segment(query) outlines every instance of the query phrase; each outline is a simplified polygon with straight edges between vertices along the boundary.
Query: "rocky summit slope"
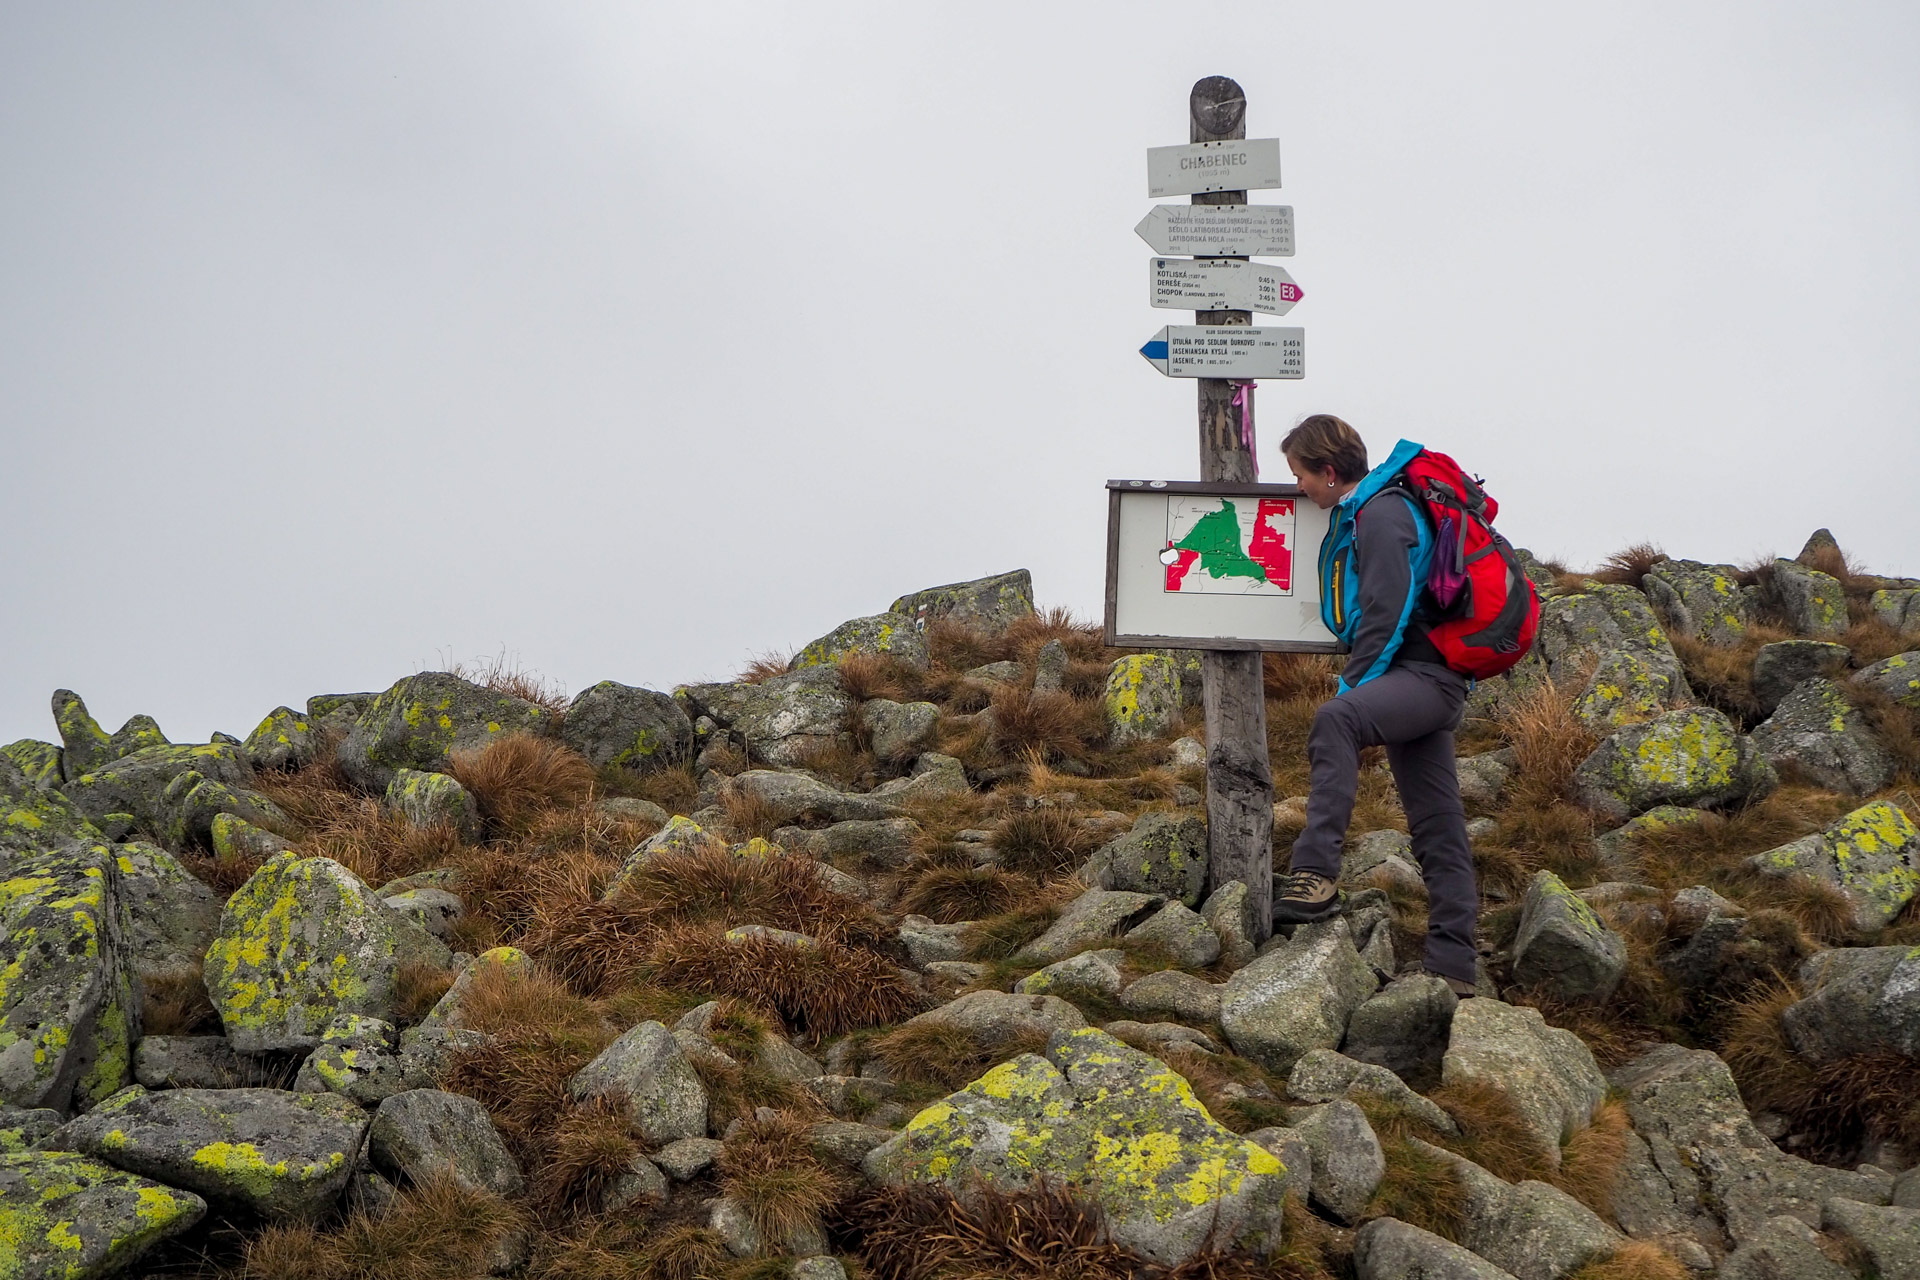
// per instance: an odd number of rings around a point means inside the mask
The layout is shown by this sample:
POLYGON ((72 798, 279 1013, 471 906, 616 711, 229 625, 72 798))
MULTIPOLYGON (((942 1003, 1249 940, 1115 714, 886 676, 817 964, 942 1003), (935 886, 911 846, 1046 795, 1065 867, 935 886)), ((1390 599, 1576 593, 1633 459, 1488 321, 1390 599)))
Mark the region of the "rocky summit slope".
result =
MULTIPOLYGON (((271 711, 247 738, 175 745, 145 716, 109 734, 70 691, 54 695, 55 740, 0 747, 0 1278, 130 1275, 304 1278, 1080 1277, 1920 1278, 1920 582, 1857 573, 1823 532, 1797 558, 1734 569, 1632 549, 1589 575, 1527 560, 1546 601, 1539 647, 1512 675, 1477 687, 1460 738, 1460 773, 1482 885, 1480 992, 1466 1000, 1420 969, 1425 893, 1389 772, 1369 757, 1346 853, 1343 914, 1269 939, 1247 912, 1247 886, 1209 880, 1198 655, 1107 651, 1093 629, 1035 607, 1025 572, 916 592, 731 681, 656 691, 605 681, 566 701, 521 672, 432 672, 271 711)), ((1329 659, 1272 655, 1265 666, 1278 868, 1304 819, 1305 733, 1337 670, 1329 659)))

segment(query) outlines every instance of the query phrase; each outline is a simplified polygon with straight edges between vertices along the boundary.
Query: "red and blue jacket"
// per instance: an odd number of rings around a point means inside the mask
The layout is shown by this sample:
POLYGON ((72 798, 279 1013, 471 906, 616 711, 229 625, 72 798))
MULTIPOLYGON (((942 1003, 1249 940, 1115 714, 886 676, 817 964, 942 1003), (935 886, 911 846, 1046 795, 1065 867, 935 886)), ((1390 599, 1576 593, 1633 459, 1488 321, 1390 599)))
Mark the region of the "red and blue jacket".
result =
POLYGON ((1414 495, 1395 483, 1409 461, 1423 449, 1418 443, 1403 440, 1332 509, 1332 520, 1318 555, 1322 621, 1349 648, 1349 656, 1337 689, 1341 695, 1381 676, 1396 659, 1441 662, 1418 615, 1433 555, 1433 532, 1414 495))

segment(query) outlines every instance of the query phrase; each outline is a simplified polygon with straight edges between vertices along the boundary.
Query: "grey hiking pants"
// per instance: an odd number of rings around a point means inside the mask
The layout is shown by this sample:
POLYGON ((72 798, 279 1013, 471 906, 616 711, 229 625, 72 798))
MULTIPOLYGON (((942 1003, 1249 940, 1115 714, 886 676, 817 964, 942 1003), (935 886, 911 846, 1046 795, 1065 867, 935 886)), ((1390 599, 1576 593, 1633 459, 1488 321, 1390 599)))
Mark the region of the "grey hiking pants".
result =
POLYGON ((1430 972, 1474 982, 1476 974, 1475 926, 1478 902, 1476 879, 1456 774, 1454 732, 1461 720, 1468 684, 1466 678, 1444 667, 1424 662, 1395 663, 1381 676, 1323 704, 1316 713, 1308 743, 1311 782, 1306 827, 1292 847, 1291 869, 1311 871, 1335 880, 1341 875, 1343 846, 1356 795, 1359 751, 1367 746, 1384 745, 1407 818, 1412 844, 1429 896, 1429 920, 1424 962, 1430 972))

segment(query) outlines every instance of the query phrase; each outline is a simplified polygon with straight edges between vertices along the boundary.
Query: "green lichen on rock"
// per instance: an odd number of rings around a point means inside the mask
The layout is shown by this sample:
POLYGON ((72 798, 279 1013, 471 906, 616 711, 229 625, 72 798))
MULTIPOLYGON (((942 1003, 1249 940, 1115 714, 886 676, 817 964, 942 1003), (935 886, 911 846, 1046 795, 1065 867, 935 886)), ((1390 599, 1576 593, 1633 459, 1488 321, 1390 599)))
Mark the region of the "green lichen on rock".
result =
POLYGON ((269 859, 229 900, 205 960, 204 981, 234 1048, 244 1053, 314 1047, 337 1013, 358 1013, 389 1020, 394 1016, 394 970, 415 959, 443 966, 452 960, 447 948, 412 921, 386 907, 358 877, 335 861, 286 852, 269 859))
POLYGON ((15 856, 43 851, 74 839, 99 840, 102 834, 60 791, 41 787, 28 780, 10 758, 0 757, 0 875, 15 856))
POLYGON ((442 773, 402 768, 395 770, 385 790, 384 798, 387 809, 420 828, 443 826, 457 832, 462 839, 475 842, 481 834, 481 816, 475 798, 452 776, 442 773))
POLYGON ((127 910, 129 951, 135 971, 145 976, 177 972, 197 964, 217 930, 222 904, 212 888, 188 872, 171 853, 155 845, 138 841, 114 845, 114 855, 120 874, 120 891, 127 910))
POLYGON ((77 809, 92 822, 101 823, 111 814, 129 814, 141 828, 162 836, 173 814, 167 790, 181 774, 192 772, 236 791, 246 788, 252 777, 237 748, 223 742, 200 745, 167 745, 148 747, 109 762, 69 782, 64 790, 77 809))
POLYGON ((62 1280, 90 1280, 122 1271, 157 1244, 195 1225, 208 1208, 201 1198, 70 1152, 0 1153, 0 1280, 35 1280, 58 1277, 62 1280))
POLYGON ((1587 726, 1604 730, 1646 721, 1660 714, 1671 698, 1672 682, 1635 651, 1622 649, 1606 653, 1573 705, 1574 714, 1587 726))
POLYGON ((1514 980, 1519 984, 1565 1000, 1604 1000, 1611 995, 1624 975, 1628 958, 1625 939, 1607 927, 1588 903, 1579 897, 1553 872, 1543 869, 1535 874, 1523 901, 1519 928, 1512 947, 1514 980))
POLYGON ((232 814, 222 813, 214 816, 209 828, 209 837, 216 859, 223 863, 263 861, 294 846, 288 840, 232 814))
POLYGON ((1920 709, 1920 650, 1893 655, 1871 664, 1852 675, 1852 681, 1855 685, 1871 689, 1894 701, 1911 708, 1920 709))
POLYGON ((1628 585, 1588 583, 1583 591, 1543 601, 1537 645, 1550 677, 1563 686, 1576 685, 1610 654, 1623 651, 1637 657, 1649 680, 1661 685, 1660 701, 1669 708, 1691 697, 1678 657, 1645 596, 1628 585))
POLYGON ((85 774, 115 758, 111 737, 91 715, 79 695, 70 690, 59 689, 52 696, 52 710, 64 750, 64 775, 70 781, 85 774))
POLYGON ((1886 926, 1920 891, 1920 830, 1899 806, 1878 800, 1846 814, 1822 832, 1753 856, 1746 865, 1761 874, 1782 877, 1804 875, 1831 883, 1844 893, 1853 907, 1853 926, 1865 933, 1886 926))
POLYGON ((1181 677, 1175 663, 1159 654, 1141 653, 1120 658, 1111 665, 1103 699, 1110 744, 1116 747, 1166 736, 1176 726, 1183 706, 1181 677))
POLYGON ((1895 774, 1895 760, 1860 713, 1831 680, 1816 676, 1799 684, 1779 703, 1771 716, 1752 731, 1752 744, 1780 773, 1826 789, 1857 796, 1873 793, 1890 784, 1895 774))
POLYGON ((642 773, 651 772, 682 762, 693 755, 693 727, 683 707, 669 694, 604 680, 582 691, 570 702, 559 737, 597 767, 616 767, 642 773))
POLYGON ((1165 1265, 1174 1265, 1197 1253, 1213 1231, 1216 1245, 1259 1250, 1278 1244, 1286 1170, 1277 1156, 1215 1123, 1184 1078, 1160 1061, 1090 1027, 1054 1034, 1044 1057, 1028 1053, 994 1068, 962 1090, 918 1113, 900 1134, 872 1151, 863 1165, 870 1179, 895 1185, 924 1181, 947 1185, 964 1197, 979 1184, 999 1190, 1022 1188, 1039 1178, 1066 1186, 1104 1208, 1113 1240, 1165 1265))
POLYGON ((125 908, 121 900, 120 872, 110 847, 76 842, 16 860, 0 885, 0 927, 6 940, 0 947, 0 1102, 23 1107, 65 1107, 74 1102, 85 1105, 119 1088, 129 1077, 131 1043, 138 1037, 138 1005, 128 969, 125 908))
POLYGON ((1197 816, 1154 812, 1141 815, 1131 830, 1111 841, 1093 855, 1080 877, 1097 888, 1152 894, 1179 900, 1189 907, 1197 907, 1204 896, 1208 861, 1208 843, 1205 822, 1197 816))
POLYGON ((1920 633, 1920 588, 1886 588, 1874 591, 1868 601, 1873 617, 1879 622, 1905 634, 1920 633))
POLYGON ((158 834, 172 849, 185 850, 210 846, 212 821, 223 814, 239 817, 259 827, 281 828, 290 824, 287 816, 271 799, 259 792, 204 776, 191 768, 176 775, 162 793, 158 834))
POLYGON ((1573 797, 1603 819, 1618 822, 1659 805, 1676 804, 1694 807, 1716 807, 1767 794, 1778 783, 1774 770, 1721 713, 1710 709, 1691 707, 1667 712, 1647 722, 1622 728, 1601 741, 1574 772, 1573 797))
POLYGON ((925 589, 902 596, 890 605, 889 613, 906 615, 923 631, 934 621, 943 619, 990 631, 1001 631, 1013 622, 1034 613, 1034 597, 1030 571, 1021 569, 997 575, 925 589))
POLYGON ((1843 585, 1831 575, 1783 558, 1774 561, 1770 571, 1768 591, 1776 607, 1797 634, 1818 638, 1833 638, 1843 635, 1851 625, 1843 585))
POLYGON ((504 734, 517 731, 547 732, 553 719, 545 709, 530 701, 495 692, 445 672, 426 672, 401 680, 374 699, 358 719, 339 748, 340 768, 354 784, 370 790, 383 790, 399 767, 438 772, 447 768, 453 751, 478 749, 504 734))
POLYGON ((1733 566, 1667 559, 1651 566, 1643 584, 1651 605, 1671 633, 1721 646, 1737 645, 1745 633, 1752 611, 1750 590, 1739 585, 1738 572, 1733 566))
POLYGON ((917 668, 924 668, 930 661, 926 637, 907 614, 890 612, 850 620, 803 647, 790 663, 790 669, 836 663, 850 656, 865 655, 891 657, 917 668))
POLYGON ((313 1220, 332 1208, 350 1177, 370 1117, 349 1099, 332 1093, 299 1093, 267 1088, 217 1089, 192 1088, 149 1091, 136 1085, 117 1093, 66 1126, 59 1138, 64 1145, 124 1170, 193 1192, 215 1204, 272 1218, 313 1220))
POLYGON ((245 740, 244 751, 256 769, 280 770, 300 767, 313 759, 319 749, 319 737, 309 716, 281 705, 268 714, 245 740))
POLYGON ((56 787, 62 782, 61 769, 62 749, 55 744, 32 739, 21 739, 0 748, 0 756, 10 760, 20 771, 29 786, 43 790, 56 787))
POLYGON ((138 714, 132 717, 110 736, 110 745, 114 758, 121 758, 137 750, 171 744, 156 722, 150 715, 138 714))

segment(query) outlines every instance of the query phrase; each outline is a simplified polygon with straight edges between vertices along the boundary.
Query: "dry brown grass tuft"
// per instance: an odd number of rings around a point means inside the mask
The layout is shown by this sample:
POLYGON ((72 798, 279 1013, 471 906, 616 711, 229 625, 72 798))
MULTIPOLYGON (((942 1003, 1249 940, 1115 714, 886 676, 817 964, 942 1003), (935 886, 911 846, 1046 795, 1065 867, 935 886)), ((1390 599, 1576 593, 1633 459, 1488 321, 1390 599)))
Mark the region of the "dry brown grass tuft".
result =
POLYGON ((624 1212, 578 1222, 567 1233, 542 1240, 529 1274, 537 1280, 707 1280, 730 1275, 731 1258, 717 1232, 688 1225, 661 1227, 646 1216, 624 1212))
POLYGON ((1894 700, 1879 690, 1847 682, 1840 685, 1841 693, 1859 712, 1894 759, 1897 771, 1896 782, 1912 783, 1920 779, 1920 710, 1894 700))
POLYGON ((940 923, 954 923, 976 920, 1004 913, 1030 898, 1036 887, 1033 879, 995 867, 955 866, 932 866, 918 873, 909 886, 901 902, 902 910, 927 916, 940 923))
POLYGON ((1755 876, 1745 882, 1744 903, 1750 907, 1776 912, 1791 919, 1808 938, 1828 946, 1840 945, 1854 935, 1852 904, 1838 886, 1807 876, 1796 875, 1779 879, 1755 876))
POLYGON ((1456 1242, 1463 1232, 1467 1207, 1467 1192, 1452 1162, 1420 1149, 1403 1136, 1382 1136, 1381 1143, 1386 1159, 1386 1172, 1362 1216, 1366 1219, 1392 1217, 1456 1242))
POLYGON ((783 824, 781 811, 761 795, 740 790, 737 785, 729 783, 722 792, 721 805, 726 812, 726 825, 739 840, 746 840, 758 837, 771 837, 774 831, 783 824))
POLYGON ((1017 809, 1007 815, 994 830, 991 843, 1005 869, 1033 876, 1054 876, 1074 870, 1102 843, 1105 832, 1088 827, 1077 808, 1061 804, 1049 804, 1017 809))
POLYGON ((143 1032, 147 1035, 184 1035, 217 1034, 221 1026, 219 1017, 205 988, 201 966, 197 963, 191 966, 143 975, 140 979, 143 996, 143 1032))
POLYGON ((863 1273, 877 1280, 959 1280, 963 1277, 1002 1277, 1012 1280, 1127 1280, 1136 1274, 1133 1256, 1107 1240, 1104 1218, 1097 1208, 1075 1201, 1064 1190, 1043 1186, 1011 1195, 983 1189, 963 1203, 946 1189, 922 1183, 903 1187, 865 1189, 837 1207, 831 1224, 835 1240, 860 1257, 863 1273))
POLYGON ((1545 678, 1519 693, 1504 706, 1499 719, 1516 755, 1516 775, 1507 800, 1511 808, 1542 810, 1565 798, 1576 768, 1593 749, 1599 738, 1573 712, 1574 693, 1561 690, 1551 679, 1545 678))
POLYGON ((737 681, 756 684, 787 673, 794 655, 781 653, 777 651, 768 651, 751 656, 746 666, 736 676, 737 681))
POLYGON ((768 1246, 778 1251, 797 1232, 818 1226, 822 1215, 838 1200, 841 1189, 840 1179, 822 1164, 813 1151, 806 1121, 778 1112, 772 1116, 744 1118, 727 1140, 716 1162, 723 1193, 741 1205, 768 1246))
POLYGON ((525 1218, 516 1208, 485 1192, 463 1188, 448 1180, 438 1180, 403 1192, 384 1213, 355 1212, 331 1230, 308 1224, 272 1224, 248 1241, 234 1280, 469 1280, 488 1271, 490 1258, 507 1238, 525 1227, 525 1218))
POLYGON ((839 660, 837 668, 843 689, 858 703, 877 698, 903 702, 918 700, 921 690, 921 673, 900 659, 888 655, 870 654, 853 654, 839 660))
POLYGON ((874 1039, 867 1049, 898 1080, 937 1087, 943 1093, 958 1090, 994 1066, 1025 1053, 1042 1053, 1048 1037, 1041 1033, 1023 1033, 997 1043, 985 1041, 966 1029, 931 1022, 900 1027, 874 1039))
POLYGON ((1550 1178, 1553 1183, 1609 1221, 1613 1220, 1613 1191, 1619 1170, 1625 1158, 1630 1125, 1625 1107, 1619 1100, 1610 1098, 1602 1102, 1588 1126, 1578 1131, 1561 1148, 1561 1165, 1550 1178))
POLYGON ((1669 558, 1661 549, 1649 543, 1641 542, 1631 545, 1606 557, 1591 576, 1595 580, 1606 583, 1631 585, 1637 589, 1643 589, 1644 579, 1652 566, 1669 558))
POLYGON ((770 1008, 795 1029, 819 1037, 895 1022, 920 1011, 925 1001, 903 978, 895 962, 877 952, 820 937, 810 946, 797 946, 779 940, 749 935, 731 941, 719 927, 691 925, 663 929, 651 944, 655 979, 665 985, 710 996, 735 995, 770 1008))
POLYGON ((1013 646, 1005 632, 992 632, 948 619, 934 619, 926 628, 931 666, 937 669, 960 672, 992 662, 1015 658, 1013 646))
POLYGON ((1052 606, 1039 609, 1033 614, 1015 620, 1005 629, 1004 636, 1010 656, 1022 662, 1031 663, 1045 643, 1058 638, 1072 661, 1100 661, 1104 666, 1119 654, 1105 648, 1101 624, 1081 621, 1064 607, 1052 606))
POLYGON ((1753 624, 1743 634, 1739 644, 1731 646, 1713 645, 1679 633, 1669 636, 1695 697, 1706 705, 1723 712, 1743 727, 1750 727, 1764 718, 1764 711, 1753 687, 1754 660, 1763 645, 1792 638, 1791 633, 1773 626, 1753 624))
POLYGON ((419 960, 400 965, 394 972, 395 1002, 395 1020, 402 1026, 415 1024, 426 1015, 451 986, 457 973, 419 960))
POLYGON ((1670 891, 1701 883, 1724 884, 1742 879, 1734 874, 1743 859, 1822 828, 1849 807, 1843 797, 1798 786, 1783 786, 1763 799, 1721 814, 1706 813, 1699 822, 1673 825, 1637 836, 1633 848, 1638 877, 1670 891))
POLYGON ((479 750, 453 752, 450 773, 474 797, 483 816, 496 827, 512 833, 523 832, 550 809, 578 806, 590 798, 595 784, 595 771, 582 755, 555 739, 518 732, 501 735, 479 750))
POLYGON ((1333 696, 1342 664, 1339 658, 1327 655, 1310 654, 1270 653, 1263 655, 1262 670, 1265 699, 1284 701, 1299 697, 1309 698, 1317 703, 1333 696))
POLYGON ((699 784, 692 764, 674 764, 650 773, 636 775, 632 771, 611 765, 596 772, 598 789, 605 794, 623 796, 649 800, 662 806, 671 814, 688 814, 699 804, 699 784))
POLYGON ((1031 753, 1049 761, 1064 758, 1081 758, 1103 747, 1107 734, 1104 707, 1097 702, 1079 700, 1063 692, 1036 692, 1010 683, 995 688, 990 703, 989 745, 1001 760, 1014 763, 1031 753))
MULTIPOLYGON (((977 961, 998 961, 1011 959, 1029 943, 1043 934, 1062 913, 1064 902, 1042 900, 975 923, 965 934, 966 958, 977 961)), ((1064 895, 1057 891, 1051 897, 1057 898, 1064 895)))
POLYGON ((1665 1250, 1654 1244, 1642 1241, 1627 1241, 1585 1264, 1568 1276, 1567 1280, 1689 1280, 1692 1274, 1686 1266, 1665 1250))
POLYGON ((535 703, 557 718, 563 717, 570 705, 564 687, 533 670, 521 666, 516 659, 509 659, 504 649, 499 654, 473 663, 453 662, 446 669, 447 673, 497 693, 535 703))
POLYGON ((751 1060, 727 1062, 718 1057, 703 1057, 690 1059, 708 1094, 709 1116, 712 1127, 722 1131, 736 1119, 750 1118, 762 1107, 818 1118, 826 1118, 818 1099, 802 1084, 774 1074, 751 1060))
POLYGON ((636 1155, 642 1154, 642 1145, 633 1133, 624 1106, 607 1099, 594 1099, 568 1106, 557 1117, 544 1139, 544 1159, 531 1185, 531 1198, 546 1218, 556 1218, 584 1206, 599 1206, 608 1190, 628 1172, 636 1155))
POLYGON ((1914 650, 1915 644, 1913 636, 1888 626, 1867 614, 1863 600, 1849 599, 1850 606, 1854 613, 1853 625, 1838 640, 1851 651, 1853 664, 1863 667, 1888 657, 1914 650))
POLYGON ((1527 1179, 1550 1180, 1554 1169, 1551 1155, 1542 1148, 1506 1094, 1490 1084, 1473 1080, 1442 1085, 1429 1096, 1457 1122, 1462 1134, 1457 1138, 1436 1134, 1427 1140, 1457 1152, 1510 1183, 1527 1179))
MULTIPOLYGON (((327 857, 344 865, 371 885, 456 861, 462 848, 456 833, 444 826, 417 827, 400 817, 385 812, 377 799, 354 792, 330 763, 318 763, 292 773, 259 774, 255 785, 287 813, 295 827, 283 833, 303 855, 327 857)), ((206 858, 190 860, 190 868, 220 891, 231 893, 259 863, 226 864, 206 858)))

